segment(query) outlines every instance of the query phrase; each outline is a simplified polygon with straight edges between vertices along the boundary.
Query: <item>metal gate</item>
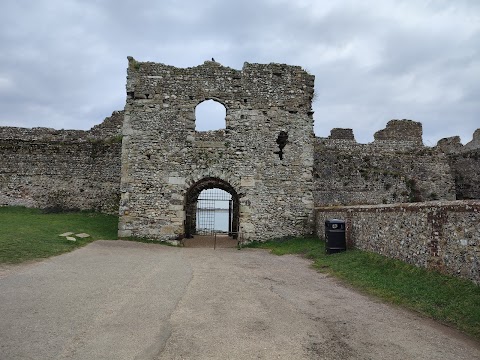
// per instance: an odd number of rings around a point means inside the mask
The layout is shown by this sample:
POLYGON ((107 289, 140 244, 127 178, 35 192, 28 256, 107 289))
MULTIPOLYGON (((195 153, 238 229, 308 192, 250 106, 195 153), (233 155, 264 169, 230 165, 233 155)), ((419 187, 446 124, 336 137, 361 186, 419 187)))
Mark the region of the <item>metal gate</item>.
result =
POLYGON ((233 221, 233 203, 231 194, 223 190, 217 188, 204 190, 199 195, 196 206, 196 235, 231 234, 233 221))

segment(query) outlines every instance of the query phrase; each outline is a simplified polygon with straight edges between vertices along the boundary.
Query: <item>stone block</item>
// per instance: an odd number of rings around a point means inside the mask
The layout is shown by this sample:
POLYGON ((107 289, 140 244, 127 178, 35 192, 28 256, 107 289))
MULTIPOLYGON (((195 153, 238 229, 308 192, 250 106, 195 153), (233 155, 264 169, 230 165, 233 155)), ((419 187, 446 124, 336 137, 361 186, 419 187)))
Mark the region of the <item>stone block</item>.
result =
POLYGON ((245 187, 254 187, 255 185, 255 178, 252 176, 242 176, 241 179, 240 186, 245 187))
POLYGON ((173 226, 162 226, 160 230, 160 234, 165 235, 170 235, 175 233, 175 227, 173 226))
POLYGON ((170 204, 168 207, 169 210, 177 211, 185 209, 183 205, 178 205, 170 204))
POLYGON ((76 237, 82 238, 86 238, 90 237, 90 235, 86 233, 78 233, 80 234, 75 234, 76 237))
POLYGON ((58 235, 60 236, 67 237, 74 234, 73 232, 65 232, 65 233, 58 235))
POLYGON ((168 178, 168 182, 169 184, 178 185, 185 185, 186 181, 187 180, 183 177, 179 177, 171 176, 168 178))

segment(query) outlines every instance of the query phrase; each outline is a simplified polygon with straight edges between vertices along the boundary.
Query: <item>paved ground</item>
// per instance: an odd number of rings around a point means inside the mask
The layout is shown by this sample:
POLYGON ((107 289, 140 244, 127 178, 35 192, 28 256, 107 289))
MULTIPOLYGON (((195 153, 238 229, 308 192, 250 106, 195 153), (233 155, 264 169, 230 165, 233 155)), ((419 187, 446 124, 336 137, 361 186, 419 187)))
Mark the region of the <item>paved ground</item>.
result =
POLYGON ((216 235, 196 235, 191 238, 186 238, 182 240, 183 246, 189 248, 238 248, 238 241, 227 235, 218 234, 216 235))
POLYGON ((189 249, 120 241, 98 241, 76 251, 38 263, 0 269, 0 359, 290 359, 480 359, 480 346, 457 332, 397 308, 385 305, 341 286, 338 282, 309 268, 309 261, 293 256, 276 257, 262 250, 246 249, 189 249))

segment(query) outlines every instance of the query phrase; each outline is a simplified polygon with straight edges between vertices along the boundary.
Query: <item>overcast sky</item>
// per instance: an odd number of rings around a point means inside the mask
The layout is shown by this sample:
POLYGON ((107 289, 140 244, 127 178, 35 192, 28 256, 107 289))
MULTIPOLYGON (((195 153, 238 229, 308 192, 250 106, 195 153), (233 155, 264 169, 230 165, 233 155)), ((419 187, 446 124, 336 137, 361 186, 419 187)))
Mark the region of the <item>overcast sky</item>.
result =
POLYGON ((181 67, 196 66, 213 57, 222 64, 240 70, 244 62, 259 63, 275 62, 301 66, 315 76, 316 99, 314 103, 315 133, 319 136, 328 136, 332 127, 352 128, 358 142, 372 142, 374 132, 383 128, 390 119, 412 119, 423 123, 424 143, 432 146, 443 137, 460 135, 463 143, 470 141, 474 130, 480 127, 480 0, 367 0, 363 1, 353 0, 244 0, 240 1, 202 0, 129 1, 117 0, 78 1, 70 0, 17 0, 2 1, 0 15, 0 126, 45 127, 72 129, 89 129, 114 111, 124 108, 127 56, 132 56, 139 61, 153 61, 181 67))

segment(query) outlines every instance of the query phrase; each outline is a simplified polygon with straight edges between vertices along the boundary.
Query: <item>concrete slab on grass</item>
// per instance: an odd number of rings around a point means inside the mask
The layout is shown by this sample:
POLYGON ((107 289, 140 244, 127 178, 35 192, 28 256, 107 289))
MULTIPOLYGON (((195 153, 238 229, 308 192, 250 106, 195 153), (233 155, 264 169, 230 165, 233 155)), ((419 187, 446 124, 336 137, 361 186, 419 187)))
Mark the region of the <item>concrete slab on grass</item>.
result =
POLYGON ((66 232, 64 233, 59 235, 59 236, 66 237, 71 235, 75 233, 71 232, 66 232))
POLYGON ((81 238, 86 238, 90 237, 90 235, 86 233, 78 233, 80 234, 75 234, 76 237, 81 238))

